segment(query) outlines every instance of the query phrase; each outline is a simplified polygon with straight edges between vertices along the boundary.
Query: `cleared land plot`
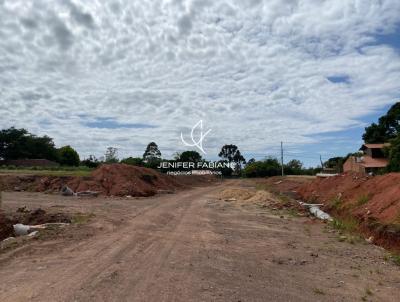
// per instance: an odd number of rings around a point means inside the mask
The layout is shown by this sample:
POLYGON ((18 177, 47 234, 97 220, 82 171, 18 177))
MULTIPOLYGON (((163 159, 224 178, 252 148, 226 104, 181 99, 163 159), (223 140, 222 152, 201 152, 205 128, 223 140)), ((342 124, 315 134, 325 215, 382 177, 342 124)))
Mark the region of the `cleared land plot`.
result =
POLYGON ((30 241, 14 249, 0 252, 0 301, 274 301, 398 301, 400 268, 387 259, 387 253, 381 248, 368 244, 363 240, 343 241, 331 227, 284 207, 278 208, 276 202, 289 202, 267 194, 257 194, 257 182, 237 180, 215 185, 146 198, 114 198, 78 199, 38 193, 14 192, 4 193, 4 208, 9 212, 23 206, 34 208, 40 207, 47 211, 61 211, 75 215, 80 212, 83 219, 74 223, 57 236, 30 241), (254 196, 244 199, 232 197, 227 201, 220 194, 225 190, 248 190, 254 196))

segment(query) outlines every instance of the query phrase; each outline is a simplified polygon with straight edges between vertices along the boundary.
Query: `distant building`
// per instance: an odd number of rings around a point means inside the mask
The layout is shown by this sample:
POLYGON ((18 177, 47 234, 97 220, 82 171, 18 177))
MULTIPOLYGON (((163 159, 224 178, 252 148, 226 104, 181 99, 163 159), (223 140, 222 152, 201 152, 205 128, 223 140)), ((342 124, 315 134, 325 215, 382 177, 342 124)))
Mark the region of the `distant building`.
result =
POLYGON ((354 156, 350 156, 346 161, 343 166, 343 171, 346 172, 371 173, 376 173, 383 169, 388 165, 388 161, 385 157, 383 149, 391 144, 385 144, 363 144, 360 149, 360 155, 354 156))

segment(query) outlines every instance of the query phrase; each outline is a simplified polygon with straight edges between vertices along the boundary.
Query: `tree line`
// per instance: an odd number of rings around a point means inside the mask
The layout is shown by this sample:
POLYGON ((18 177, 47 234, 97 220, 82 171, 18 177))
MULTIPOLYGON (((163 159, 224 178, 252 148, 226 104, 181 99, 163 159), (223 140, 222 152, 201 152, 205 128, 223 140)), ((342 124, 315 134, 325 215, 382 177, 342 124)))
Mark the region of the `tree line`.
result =
MULTIPOLYGON (((129 157, 119 160, 118 155, 118 149, 113 147, 108 147, 105 152, 104 156, 100 158, 92 155, 85 159, 81 160, 77 151, 68 145, 64 146, 60 148, 56 148, 52 138, 48 136, 38 136, 30 133, 25 129, 17 129, 13 127, 0 131, 0 159, 6 160, 31 159, 47 159, 58 163, 62 166, 85 166, 91 168, 95 168, 102 164, 121 163, 157 169, 161 161, 199 162, 206 161, 199 152, 190 150, 175 154, 172 159, 162 159, 162 155, 157 144, 153 141, 148 144, 141 157, 129 157)), ((277 159, 270 157, 257 161, 254 159, 246 160, 236 145, 230 144, 226 144, 221 149, 218 155, 220 159, 218 162, 225 162, 230 163, 233 168, 221 168, 221 173, 226 176, 234 174, 249 177, 258 177, 279 175, 281 172, 281 165, 277 159)), ((292 160, 283 166, 286 174, 314 174, 318 171, 312 168, 306 169, 300 161, 296 160, 292 160)))

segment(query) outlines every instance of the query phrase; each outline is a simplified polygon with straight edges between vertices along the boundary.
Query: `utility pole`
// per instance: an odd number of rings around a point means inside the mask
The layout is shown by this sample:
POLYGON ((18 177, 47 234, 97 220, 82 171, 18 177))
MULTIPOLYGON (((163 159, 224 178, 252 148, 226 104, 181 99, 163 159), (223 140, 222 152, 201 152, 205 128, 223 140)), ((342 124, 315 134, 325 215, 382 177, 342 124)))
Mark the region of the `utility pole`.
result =
POLYGON ((281 164, 282 176, 284 176, 284 172, 283 159, 283 143, 281 140, 281 164))

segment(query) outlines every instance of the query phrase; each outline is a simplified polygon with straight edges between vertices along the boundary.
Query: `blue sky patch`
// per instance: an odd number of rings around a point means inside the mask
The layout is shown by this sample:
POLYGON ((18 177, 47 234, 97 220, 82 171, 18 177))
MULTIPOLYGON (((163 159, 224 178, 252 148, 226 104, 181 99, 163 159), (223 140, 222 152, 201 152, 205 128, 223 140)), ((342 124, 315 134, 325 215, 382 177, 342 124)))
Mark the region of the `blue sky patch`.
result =
POLYGON ((117 121, 113 118, 105 117, 107 118, 97 118, 93 121, 88 122, 84 122, 84 125, 90 128, 111 129, 127 128, 136 129, 150 128, 154 128, 158 127, 150 124, 138 123, 121 123, 117 121))
POLYGON ((327 78, 330 82, 335 83, 349 83, 350 81, 350 77, 346 75, 341 75, 339 76, 328 76, 327 78))
POLYGON ((398 50, 400 49, 400 26, 397 26, 395 31, 391 33, 387 34, 379 34, 374 36, 375 40, 377 45, 385 44, 389 46, 398 50))

